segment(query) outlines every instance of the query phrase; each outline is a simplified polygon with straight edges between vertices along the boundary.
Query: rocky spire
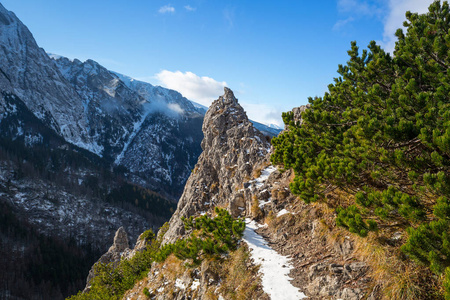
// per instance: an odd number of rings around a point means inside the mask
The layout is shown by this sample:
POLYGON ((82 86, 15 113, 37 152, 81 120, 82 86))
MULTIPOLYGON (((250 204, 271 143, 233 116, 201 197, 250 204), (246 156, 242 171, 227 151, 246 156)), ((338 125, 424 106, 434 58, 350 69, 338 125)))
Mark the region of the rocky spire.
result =
POLYGON ((123 227, 121 227, 116 231, 113 244, 108 251, 108 252, 112 252, 121 253, 123 252, 129 247, 128 236, 126 232, 123 227))
POLYGON ((84 291, 85 292, 89 291, 90 287, 90 283, 94 276, 94 269, 96 264, 100 263, 105 264, 112 263, 116 267, 120 261, 122 257, 127 255, 130 250, 129 247, 128 235, 123 227, 121 227, 116 231, 114 239, 113 244, 105 254, 103 254, 90 270, 86 281, 87 281, 84 291))
POLYGON ((203 127, 204 138, 202 142, 203 151, 199 158, 198 162, 187 182, 182 196, 179 201, 177 210, 172 217, 169 224, 169 229, 164 238, 164 242, 172 242, 185 233, 181 217, 195 216, 204 213, 212 212, 215 206, 226 207, 233 216, 245 214, 251 200, 243 188, 244 183, 252 179, 253 170, 258 167, 264 159, 270 148, 270 144, 263 135, 253 127, 246 114, 231 90, 225 87, 224 94, 212 103, 204 118, 203 127))

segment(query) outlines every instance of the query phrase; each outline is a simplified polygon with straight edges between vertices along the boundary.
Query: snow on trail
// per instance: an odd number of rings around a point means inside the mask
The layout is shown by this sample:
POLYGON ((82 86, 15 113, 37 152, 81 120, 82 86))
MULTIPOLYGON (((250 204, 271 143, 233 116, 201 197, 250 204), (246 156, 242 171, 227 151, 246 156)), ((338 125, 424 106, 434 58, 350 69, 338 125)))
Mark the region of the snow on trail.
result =
POLYGON ((255 182, 256 187, 258 188, 262 187, 264 182, 267 180, 271 173, 273 173, 276 169, 277 168, 272 165, 261 171, 261 173, 260 177, 248 182, 255 182))
POLYGON ((293 267, 290 263, 288 258, 277 253, 276 251, 269 247, 267 242, 258 234, 254 231, 260 226, 256 222, 246 218, 246 226, 243 239, 248 245, 251 250, 251 254, 256 263, 261 265, 259 273, 262 273, 262 281, 263 289, 273 300, 295 300, 305 298, 307 297, 289 282, 291 279, 288 274, 293 267))

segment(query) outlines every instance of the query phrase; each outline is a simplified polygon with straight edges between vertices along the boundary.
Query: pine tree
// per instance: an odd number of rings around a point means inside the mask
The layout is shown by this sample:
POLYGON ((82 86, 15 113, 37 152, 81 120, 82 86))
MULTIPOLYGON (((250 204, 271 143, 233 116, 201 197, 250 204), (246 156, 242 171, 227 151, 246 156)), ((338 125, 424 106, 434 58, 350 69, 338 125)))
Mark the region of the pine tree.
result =
POLYGON ((450 256, 449 240, 450 198, 450 71, 450 16, 448 3, 437 1, 430 5, 428 12, 423 15, 407 12, 406 33, 400 29, 395 33, 398 38, 393 57, 372 41, 366 50, 360 52, 356 42, 352 42, 347 64, 338 66, 339 77, 334 80, 323 97, 309 98, 310 107, 302 115, 302 125, 297 123, 292 113, 283 113, 283 119, 290 129, 272 140, 275 150, 271 158, 273 163, 280 164, 295 171, 295 177, 290 186, 291 190, 307 203, 320 200, 326 201, 325 195, 337 189, 348 195, 348 199, 338 207, 336 223, 363 237, 383 224, 393 221, 411 226, 408 230, 409 239, 402 248, 405 254, 430 268, 435 274, 450 274, 450 256))

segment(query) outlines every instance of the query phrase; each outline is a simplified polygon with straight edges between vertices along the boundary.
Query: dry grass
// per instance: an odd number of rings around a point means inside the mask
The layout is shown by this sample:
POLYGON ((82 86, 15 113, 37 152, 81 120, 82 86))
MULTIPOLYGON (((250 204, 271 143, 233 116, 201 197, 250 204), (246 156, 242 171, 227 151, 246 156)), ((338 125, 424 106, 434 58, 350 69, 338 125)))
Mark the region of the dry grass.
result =
POLYGON ((269 211, 264 218, 264 224, 268 224, 268 226, 272 228, 276 227, 277 223, 276 219, 277 219, 275 214, 271 211, 269 211))
POLYGON ((369 275, 373 282, 378 288, 380 299, 405 300, 430 299, 442 299, 438 289, 439 284, 438 280, 426 267, 418 265, 404 256, 399 247, 401 243, 393 246, 385 242, 392 236, 393 232, 400 231, 405 237, 405 229, 399 226, 382 228, 375 232, 371 232, 368 236, 364 238, 350 233, 344 229, 336 227, 334 221, 334 213, 337 202, 343 205, 350 205, 354 203, 354 197, 342 191, 336 190, 325 197, 327 201, 312 204, 324 214, 319 223, 321 224, 319 232, 326 236, 328 243, 338 243, 342 242, 344 238, 349 238, 353 241, 354 251, 351 258, 366 262, 370 266, 369 275))
POLYGON ((262 172, 262 168, 255 168, 252 173, 253 178, 259 178, 261 176, 262 172))
MULTIPOLYGON (((342 259, 362 261, 367 263, 370 267, 368 275, 373 283, 372 288, 377 288, 378 292, 377 299, 407 300, 428 299, 443 299, 440 289, 440 278, 432 274, 430 270, 424 266, 420 266, 406 257, 400 250, 401 242, 392 246, 386 242, 391 238, 394 232, 401 232, 402 236, 406 236, 405 229, 400 226, 389 226, 380 229, 376 232, 371 232, 367 237, 363 238, 353 234, 342 228, 336 227, 335 220, 335 209, 338 203, 346 206, 354 203, 354 197, 342 191, 336 190, 326 196, 324 201, 309 204, 313 208, 317 210, 316 217, 318 221, 315 233, 321 237, 326 239, 327 243, 331 245, 339 243, 343 243, 344 239, 350 238, 353 243, 354 250, 351 256, 342 259)), ((307 214, 301 218, 308 218, 307 214)))
POLYGON ((171 255, 167 257, 163 264, 164 264, 163 268, 166 269, 165 275, 172 281, 175 281, 178 275, 183 273, 186 269, 185 265, 183 261, 177 258, 172 254, 171 255))
POLYGON ((371 233, 367 238, 354 237, 354 243, 355 249, 354 254, 359 260, 364 261, 372 267, 371 277, 381 288, 381 295, 383 299, 404 300, 429 299, 443 299, 439 292, 439 283, 437 278, 431 273, 429 269, 423 266, 419 266, 402 255, 398 247, 391 247, 380 244, 379 237, 380 233, 371 233))
POLYGON ((251 212, 252 218, 258 220, 263 217, 263 214, 260 207, 259 206, 259 201, 256 195, 253 195, 252 200, 251 212))
POLYGON ((210 192, 216 192, 217 188, 218 189, 219 184, 216 180, 216 182, 213 182, 210 186, 210 192))
POLYGON ((221 293, 225 299, 241 300, 252 299, 261 299, 262 292, 259 290, 260 280, 257 276, 258 271, 258 267, 250 265, 250 256, 247 248, 241 247, 229 256, 230 258, 224 266, 223 275, 224 280, 220 288, 221 293))
POLYGON ((290 194, 291 193, 283 188, 275 188, 271 190, 271 194, 273 199, 276 200, 282 200, 289 196, 290 194))

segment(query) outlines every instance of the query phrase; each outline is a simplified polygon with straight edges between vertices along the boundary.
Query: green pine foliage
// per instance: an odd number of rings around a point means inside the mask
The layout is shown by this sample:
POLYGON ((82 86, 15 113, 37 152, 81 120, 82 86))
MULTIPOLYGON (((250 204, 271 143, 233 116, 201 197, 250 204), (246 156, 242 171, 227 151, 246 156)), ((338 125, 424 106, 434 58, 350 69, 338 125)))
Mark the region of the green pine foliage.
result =
MULTIPOLYGON (((436 1, 429 8, 429 12, 423 15, 407 12, 406 33, 400 29, 395 33, 398 38, 393 57, 374 42, 361 52, 354 41, 348 53, 350 58, 346 65, 339 65, 338 70, 340 77, 335 79, 323 97, 309 98, 310 106, 302 115, 303 121, 301 125, 296 122, 292 113, 283 113, 283 119, 290 129, 272 140, 275 150, 271 158, 272 162, 294 170, 296 175, 290 186, 292 191, 307 203, 320 200, 325 201, 325 196, 332 191, 342 191, 349 197, 338 206, 336 223, 363 237, 385 224, 402 224, 408 226, 408 239, 401 249, 408 257, 428 266, 435 274, 449 275, 450 259, 449 231, 450 213, 450 114, 450 16, 448 3, 436 1)), ((449 287, 447 275, 445 290, 449 287)))
POLYGON ((178 240, 174 243, 162 245, 162 239, 168 227, 167 222, 160 230, 161 232, 156 239, 152 231, 148 230, 140 236, 146 240, 147 248, 143 251, 136 253, 134 257, 128 260, 122 260, 116 267, 112 264, 96 264, 94 268, 96 276, 92 279, 90 291, 86 293, 80 292, 68 299, 75 300, 102 299, 109 300, 121 299, 124 293, 128 290, 132 288, 137 281, 145 277, 150 269, 153 262, 162 262, 173 253, 178 259, 187 260, 186 266, 196 266, 200 264, 203 259, 207 257, 211 258, 218 257, 231 251, 236 250, 242 237, 245 226, 244 220, 240 219, 235 220, 231 216, 225 209, 215 208, 216 215, 213 219, 205 215, 197 218, 183 219, 186 229, 192 231, 186 238, 178 240))

